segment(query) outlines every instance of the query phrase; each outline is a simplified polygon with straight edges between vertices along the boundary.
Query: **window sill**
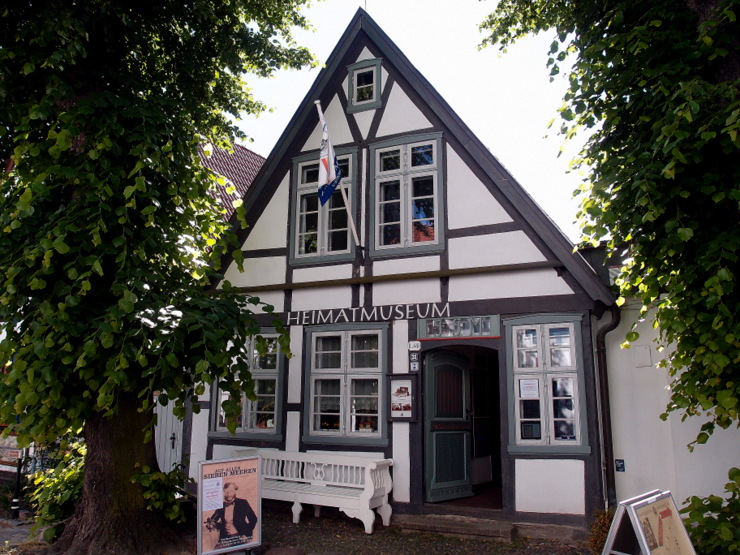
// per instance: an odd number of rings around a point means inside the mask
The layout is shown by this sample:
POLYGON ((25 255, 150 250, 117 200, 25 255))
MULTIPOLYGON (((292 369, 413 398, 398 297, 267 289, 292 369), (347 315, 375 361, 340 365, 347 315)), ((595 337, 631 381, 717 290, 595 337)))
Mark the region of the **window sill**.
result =
POLYGON ((266 432, 242 432, 238 431, 233 434, 227 431, 212 431, 207 435, 212 439, 229 439, 270 442, 278 443, 283 441, 284 437, 283 434, 266 432))
POLYGON ((591 448, 587 445, 575 445, 571 446, 565 445, 508 445, 508 453, 514 455, 522 454, 545 455, 591 455, 591 448))
POLYGON ((387 447, 388 443, 388 439, 383 437, 368 438, 362 437, 343 437, 321 436, 303 436, 302 439, 303 443, 308 444, 338 445, 351 446, 387 447))

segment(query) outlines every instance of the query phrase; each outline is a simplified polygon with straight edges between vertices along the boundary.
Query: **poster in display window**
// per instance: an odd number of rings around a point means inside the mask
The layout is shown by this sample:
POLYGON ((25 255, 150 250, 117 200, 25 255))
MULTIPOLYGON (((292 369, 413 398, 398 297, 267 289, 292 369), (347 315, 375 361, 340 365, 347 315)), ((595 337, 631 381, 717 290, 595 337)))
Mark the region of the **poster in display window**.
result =
POLYGON ((198 529, 198 555, 206 555, 246 551, 261 544, 261 519, 260 458, 256 455, 242 458, 203 461, 199 462, 198 529))
POLYGON ((390 415, 392 421, 416 421, 416 404, 415 400, 416 390, 416 380, 417 376, 414 374, 405 374, 401 375, 394 375, 389 377, 390 404, 391 410, 390 415))

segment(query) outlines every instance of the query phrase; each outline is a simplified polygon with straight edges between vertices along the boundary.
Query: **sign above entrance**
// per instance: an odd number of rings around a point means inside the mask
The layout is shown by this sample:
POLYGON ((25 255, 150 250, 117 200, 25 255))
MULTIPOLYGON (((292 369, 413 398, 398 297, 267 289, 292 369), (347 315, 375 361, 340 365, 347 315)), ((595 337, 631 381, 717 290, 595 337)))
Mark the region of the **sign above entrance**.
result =
POLYGON ((486 316, 470 316, 430 318, 418 320, 418 338, 423 339, 473 338, 486 337, 493 337, 497 338, 501 336, 500 327, 500 315, 490 315, 486 316))
POLYGON ((402 320, 412 320, 422 318, 441 318, 450 316, 450 303, 411 303, 409 304, 402 304, 366 307, 353 307, 347 308, 288 312, 286 318, 286 325, 305 325, 338 324, 358 322, 368 322, 402 320))
POLYGON ((420 351, 421 349, 421 342, 419 341, 410 341, 408 345, 408 350, 413 352, 416 351, 420 351))

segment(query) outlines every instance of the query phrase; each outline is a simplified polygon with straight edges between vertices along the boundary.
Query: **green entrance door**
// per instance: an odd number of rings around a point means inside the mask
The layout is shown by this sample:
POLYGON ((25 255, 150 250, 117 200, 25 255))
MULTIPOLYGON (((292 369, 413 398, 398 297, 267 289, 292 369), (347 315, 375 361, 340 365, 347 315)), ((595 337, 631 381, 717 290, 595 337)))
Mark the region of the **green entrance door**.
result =
POLYGON ((470 376, 467 359, 462 355, 447 351, 437 351, 427 355, 424 366, 425 380, 425 466, 426 502, 439 502, 473 495, 471 480, 471 437, 472 427, 470 399, 470 376))

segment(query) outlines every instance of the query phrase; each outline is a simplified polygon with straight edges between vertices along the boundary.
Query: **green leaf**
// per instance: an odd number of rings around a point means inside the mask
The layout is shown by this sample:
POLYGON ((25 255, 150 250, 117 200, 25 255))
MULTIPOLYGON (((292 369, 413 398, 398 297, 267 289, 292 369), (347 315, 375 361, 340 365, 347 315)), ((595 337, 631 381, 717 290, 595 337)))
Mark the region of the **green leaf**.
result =
POLYGON ((694 231, 690 228, 678 228, 676 232, 681 240, 685 242, 690 240, 693 236, 694 235, 694 231))
POLYGON ((54 248, 61 254, 65 254, 69 252, 70 248, 69 247, 61 238, 57 238, 53 243, 54 248))

